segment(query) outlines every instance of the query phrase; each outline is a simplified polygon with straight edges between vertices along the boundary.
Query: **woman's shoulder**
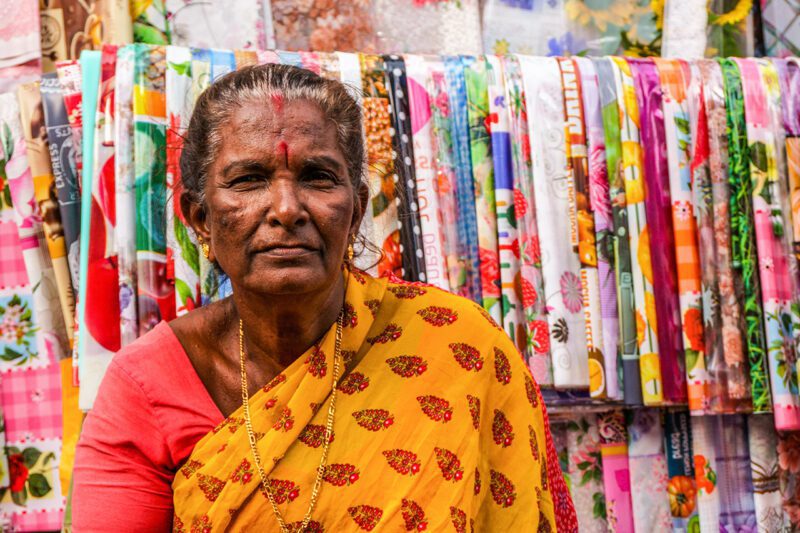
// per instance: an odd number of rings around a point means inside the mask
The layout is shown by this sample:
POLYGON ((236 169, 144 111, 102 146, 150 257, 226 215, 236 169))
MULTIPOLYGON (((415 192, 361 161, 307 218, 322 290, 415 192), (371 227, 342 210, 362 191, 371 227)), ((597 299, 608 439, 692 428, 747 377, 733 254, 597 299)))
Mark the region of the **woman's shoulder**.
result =
POLYGON ((184 363, 188 363, 183 347, 168 323, 162 321, 151 330, 117 352, 112 361, 112 367, 124 372, 140 385, 148 382, 151 378, 163 375, 165 369, 169 368, 172 372, 185 370, 184 363))
POLYGON ((504 332, 484 308, 471 300, 444 290, 438 287, 418 282, 408 282, 391 277, 387 281, 385 303, 395 306, 397 312, 414 314, 420 317, 431 326, 438 327, 458 324, 460 333, 466 333, 477 338, 486 339, 493 338, 498 334, 504 332))

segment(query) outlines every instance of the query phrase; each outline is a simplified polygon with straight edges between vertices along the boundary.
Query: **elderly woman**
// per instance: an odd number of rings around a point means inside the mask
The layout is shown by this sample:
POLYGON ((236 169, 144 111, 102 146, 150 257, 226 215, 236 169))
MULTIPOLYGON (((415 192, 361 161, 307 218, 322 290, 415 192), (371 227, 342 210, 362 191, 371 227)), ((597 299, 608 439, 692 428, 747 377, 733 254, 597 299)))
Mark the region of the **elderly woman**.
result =
POLYGON ((511 341, 477 304, 428 286, 372 277, 352 267, 353 247, 368 200, 360 108, 342 84, 290 66, 270 65, 241 69, 222 78, 202 94, 194 110, 180 161, 183 181, 182 211, 198 236, 203 254, 230 278, 233 295, 160 326, 120 352, 110 366, 79 443, 74 477, 73 520, 75 531, 373 531, 549 531, 574 529, 574 511, 559 469, 538 388, 511 341))

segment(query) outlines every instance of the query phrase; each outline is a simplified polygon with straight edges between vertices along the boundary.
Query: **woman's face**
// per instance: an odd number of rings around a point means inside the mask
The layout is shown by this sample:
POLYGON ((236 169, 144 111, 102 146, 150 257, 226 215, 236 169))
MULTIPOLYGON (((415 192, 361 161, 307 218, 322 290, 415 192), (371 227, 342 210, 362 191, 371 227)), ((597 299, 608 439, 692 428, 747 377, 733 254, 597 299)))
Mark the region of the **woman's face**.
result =
POLYGON ((355 192, 345 159, 339 147, 336 128, 317 105, 303 100, 287 102, 275 96, 270 103, 248 102, 239 107, 220 131, 222 140, 218 155, 210 166, 205 189, 206 199, 205 210, 195 204, 190 210, 190 218, 195 229, 210 245, 212 257, 230 278, 235 288, 271 295, 307 294, 329 287, 336 281, 351 235, 356 233, 366 202, 366 189, 355 192))

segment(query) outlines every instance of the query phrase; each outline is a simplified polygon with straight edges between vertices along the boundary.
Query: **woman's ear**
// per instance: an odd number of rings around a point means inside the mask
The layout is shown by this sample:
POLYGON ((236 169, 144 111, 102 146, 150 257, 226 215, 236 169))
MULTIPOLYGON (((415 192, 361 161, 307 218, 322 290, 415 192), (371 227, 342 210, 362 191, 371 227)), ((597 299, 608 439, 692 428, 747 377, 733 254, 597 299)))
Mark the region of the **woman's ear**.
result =
POLYGON ((210 242, 210 231, 206 224, 207 220, 204 206, 193 199, 190 194, 184 191, 181 195, 180 202, 181 211, 185 220, 194 231, 197 236, 206 242, 210 242))
POLYGON ((353 233, 357 234, 363 218, 369 206, 369 188, 363 181, 359 182, 356 198, 357 202, 356 209, 354 209, 352 225, 353 233))

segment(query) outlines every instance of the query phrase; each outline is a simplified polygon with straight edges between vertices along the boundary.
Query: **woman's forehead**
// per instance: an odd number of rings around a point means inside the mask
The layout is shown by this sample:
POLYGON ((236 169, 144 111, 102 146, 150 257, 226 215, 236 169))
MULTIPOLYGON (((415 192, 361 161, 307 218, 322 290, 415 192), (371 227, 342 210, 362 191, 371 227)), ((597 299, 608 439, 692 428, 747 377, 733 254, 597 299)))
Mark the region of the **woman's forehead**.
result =
POLYGON ((223 142, 232 136, 245 141, 251 141, 262 145, 264 141, 281 142, 298 142, 309 141, 322 144, 337 144, 337 129, 335 123, 327 118, 321 108, 315 104, 304 100, 298 100, 283 103, 277 108, 269 102, 247 102, 236 109, 225 125, 223 135, 223 142))

